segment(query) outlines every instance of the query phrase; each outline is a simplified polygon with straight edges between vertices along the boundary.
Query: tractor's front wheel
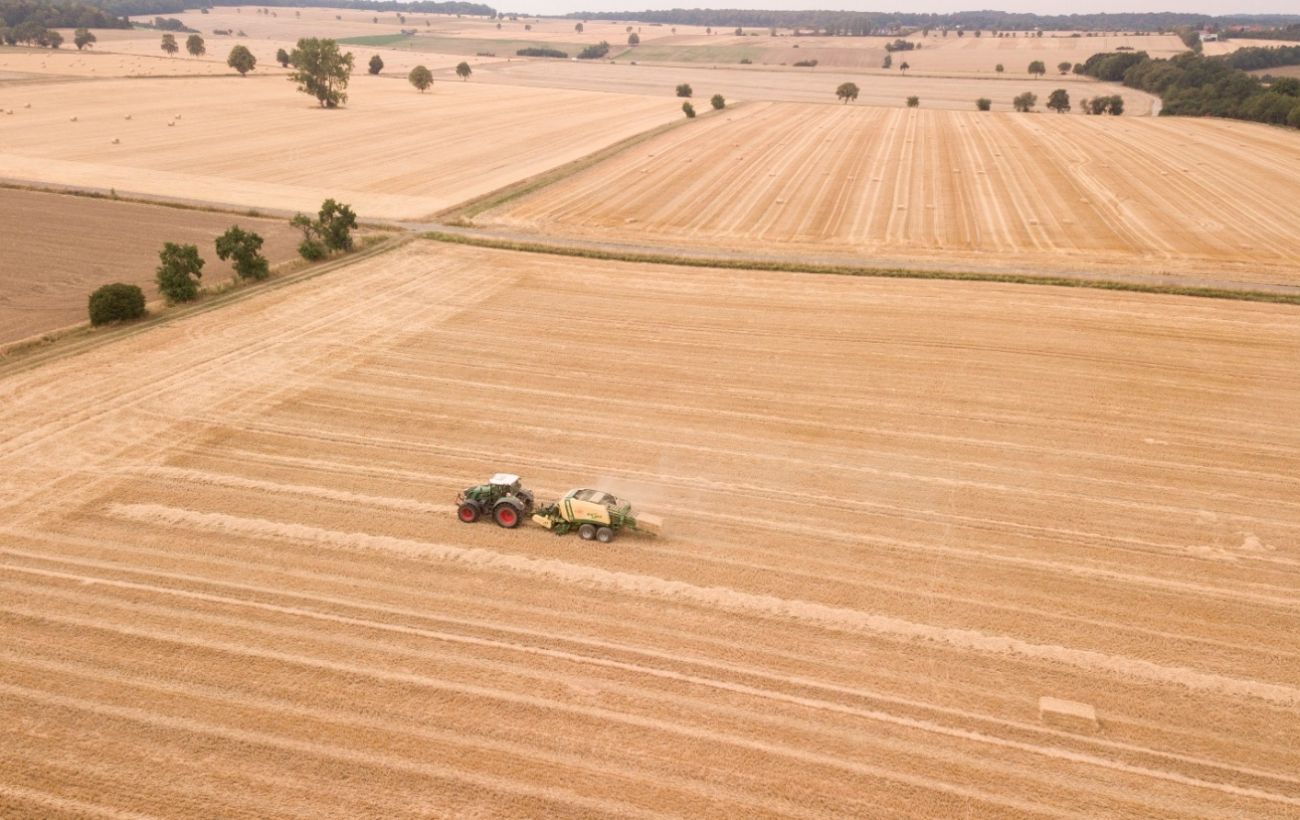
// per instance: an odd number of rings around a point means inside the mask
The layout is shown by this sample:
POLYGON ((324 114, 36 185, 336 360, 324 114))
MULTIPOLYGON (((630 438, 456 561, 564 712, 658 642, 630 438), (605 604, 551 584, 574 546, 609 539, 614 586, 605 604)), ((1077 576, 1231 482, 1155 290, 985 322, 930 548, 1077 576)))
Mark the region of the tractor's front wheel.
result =
POLYGON ((459 505, 457 512, 459 520, 465 523, 473 523, 477 521, 480 516, 481 512, 478 506, 469 502, 464 502, 459 505))
POLYGON ((596 540, 601 543, 608 543, 612 541, 615 533, 611 528, 602 526, 595 533, 596 540))
POLYGON ((596 535, 596 527, 589 523, 583 523, 578 529, 579 536, 584 540, 592 540, 596 535))
POLYGON ((508 504, 500 504, 493 511, 494 518, 497 524, 504 528, 514 528, 518 526, 520 519, 520 514, 516 508, 508 504))

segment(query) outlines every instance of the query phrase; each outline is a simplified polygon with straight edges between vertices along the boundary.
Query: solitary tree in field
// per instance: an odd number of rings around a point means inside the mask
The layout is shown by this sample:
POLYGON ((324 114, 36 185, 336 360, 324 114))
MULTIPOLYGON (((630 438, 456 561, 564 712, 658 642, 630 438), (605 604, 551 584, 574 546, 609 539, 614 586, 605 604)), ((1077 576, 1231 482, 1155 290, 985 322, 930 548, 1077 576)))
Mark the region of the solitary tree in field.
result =
POLYGON ((283 68, 287 68, 290 63, 290 55, 285 49, 281 48, 277 50, 275 58, 283 68))
POLYGON ((724 109, 726 104, 725 99, 722 94, 714 94, 710 101, 714 110, 720 110, 724 109))
POLYGON ((87 28, 83 27, 75 30, 74 35, 74 43, 79 51, 89 45, 93 45, 97 40, 96 36, 87 28))
POLYGON ((900 71, 905 74, 910 67, 908 62, 905 61, 900 64, 900 71))
POLYGON ((837 87, 836 94, 846 105, 848 101, 856 100, 859 94, 859 88, 853 82, 846 82, 837 87))
POLYGON ((682 104, 682 110, 687 118, 696 118, 696 113, 694 107, 688 100, 682 104))
POLYGON ((346 90, 353 65, 353 56, 350 52, 345 54, 340 53, 336 41, 331 39, 304 38, 299 40, 297 46, 290 56, 294 71, 290 73, 289 79, 297 83, 300 91, 315 96, 321 107, 334 108, 347 102, 346 90))
POLYGON ((1073 65, 1068 61, 1061 61, 1057 66, 1060 74, 1065 75, 1069 73, 1073 65))
POLYGON ((382 58, 378 55, 373 55, 369 61, 369 73, 372 75, 378 75, 382 70, 384 66, 382 58))
POLYGON ((179 51, 179 47, 175 39, 174 35, 170 33, 162 34, 161 43, 161 49, 170 56, 174 55, 179 51))
POLYGON ((999 63, 1000 64, 997 64, 995 69, 997 73, 1003 73, 1005 69, 1004 70, 1004 65, 999 63))
POLYGON ((582 22, 577 22, 574 27, 575 32, 579 34, 583 33, 584 29, 584 26, 582 22))
POLYGON ((690 98, 694 92, 689 84, 684 83, 678 85, 676 88, 676 96, 684 98, 690 98))
POLYGON ((462 61, 456 66, 455 71, 457 75, 465 82, 472 73, 472 69, 468 62, 462 61))
POLYGON ((166 242, 159 254, 160 264, 156 270, 156 282, 161 293, 168 301, 174 303, 194 300, 198 294, 198 282, 204 262, 199 256, 197 247, 191 244, 183 245, 166 242))
POLYGON ((205 44, 203 38, 198 34, 192 34, 187 38, 186 45, 186 50, 191 56, 198 57, 203 56, 206 52, 205 44))
POLYGON ((1025 92, 1013 98, 1013 106, 1016 111, 1021 112, 1029 112, 1036 106, 1037 100, 1036 94, 1029 92, 1025 92))
POLYGON ((1035 60, 1030 63, 1028 69, 1028 73, 1037 77, 1040 77, 1046 73, 1046 68, 1044 62, 1035 60))
POLYGON ((259 252, 263 244, 263 238, 254 232, 244 231, 235 224, 215 240, 215 247, 218 257, 222 260, 233 260, 232 265, 238 276, 245 279, 265 279, 269 273, 268 261, 259 252))
POLYGON ((919 96, 910 96, 906 98, 906 105, 911 108, 919 107, 919 96))
POLYGON ((1071 108, 1068 92, 1064 89, 1057 89, 1052 91, 1045 106, 1059 113, 1067 113, 1071 108))
POLYGON ((352 250, 353 242, 350 231, 356 228, 356 215, 348 205, 339 203, 332 199, 328 199, 323 202, 316 220, 299 212, 289 223, 303 232, 304 239, 299 248, 300 255, 311 262, 323 258, 331 251, 352 250))
POLYGON ((422 93, 433 84, 434 80, 430 70, 424 66, 420 65, 413 68, 408 76, 408 81, 422 93))
POLYGON ((256 64, 256 58, 248 48, 242 44, 238 44, 232 48, 227 61, 228 66, 235 69, 243 76, 254 69, 256 64))
POLYGON ((635 46, 639 44, 640 38, 638 34, 634 32, 628 35, 627 42, 629 46, 635 46))
POLYGON ((882 68, 887 70, 892 68, 892 54, 886 54, 882 62, 882 68))
POLYGON ((978 111, 990 111, 992 101, 988 98, 980 98, 975 101, 978 111))

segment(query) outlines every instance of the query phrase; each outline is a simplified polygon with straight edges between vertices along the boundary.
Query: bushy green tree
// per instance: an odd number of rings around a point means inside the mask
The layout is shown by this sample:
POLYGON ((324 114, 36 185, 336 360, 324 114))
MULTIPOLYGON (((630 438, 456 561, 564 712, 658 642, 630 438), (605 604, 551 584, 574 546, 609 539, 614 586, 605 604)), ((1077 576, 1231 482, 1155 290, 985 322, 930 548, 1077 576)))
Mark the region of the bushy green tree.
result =
POLYGON ((189 36, 186 41, 186 50, 191 56, 200 57, 206 53, 205 43, 202 37, 196 33, 189 36))
POLYGON ((374 55, 369 59, 368 70, 371 75, 379 75, 385 65, 380 55, 374 55))
POLYGON ((638 34, 634 32, 628 35, 627 42, 629 46, 637 46, 640 42, 640 38, 638 34))
POLYGON ((1021 112, 1029 112, 1037 105, 1037 95, 1031 92, 1025 92, 1013 98, 1013 106, 1016 111, 1021 112))
POLYGON ((58 31, 50 30, 47 33, 43 44, 53 49, 58 49, 64 41, 63 36, 58 31))
POLYGON ((352 250, 353 246, 351 231, 357 227, 356 215, 348 205, 337 202, 331 198, 323 202, 316 219, 300 213, 291 220, 291 225, 302 231, 304 239, 299 248, 300 255, 309 260, 314 260, 322 258, 332 251, 352 250))
POLYGON ((160 264, 156 270, 156 282, 161 293, 170 302, 174 303, 194 300, 198 294, 198 282, 204 262, 199 256, 197 246, 190 244, 178 244, 167 242, 159 253, 160 264))
POLYGON ((1057 89, 1052 91, 1046 103, 1046 107, 1060 113, 1067 113, 1071 108, 1070 99, 1066 89, 1057 89))
POLYGON ((145 298, 141 289, 136 285, 121 283, 115 283, 102 286, 93 292, 89 298, 88 311, 91 324, 97 326, 116 321, 125 321, 138 318, 145 314, 145 298))
POLYGON ((1003 64, 1000 63, 996 65, 995 70, 998 73, 1004 73, 1005 69, 1003 64))
POLYGON ((215 250, 221 260, 232 260, 232 266, 239 277, 258 280, 265 279, 269 274, 268 261, 259 253, 263 243, 262 237, 254 232, 242 230, 237 224, 215 239, 215 250))
POLYGON ((170 56, 174 55, 179 51, 179 47, 175 39, 174 35, 170 33, 162 34, 160 49, 170 56))
POLYGON ((888 69, 892 68, 892 54, 886 54, 882 62, 882 69, 888 69))
POLYGON ((1068 61, 1063 61, 1057 64, 1058 70, 1061 75, 1067 75, 1071 70, 1073 64, 1068 61))
POLYGON ((859 88, 853 82, 846 82, 837 87, 836 96, 846 103, 852 100, 856 100, 859 94, 859 88))
POLYGON ((462 61, 456 66, 455 71, 457 75, 465 82, 472 73, 472 68, 466 61, 462 61))
POLYGON ((346 90, 353 66, 353 56, 350 52, 345 54, 340 52, 336 40, 303 37, 289 57, 294 69, 288 79, 297 83, 300 91, 315 96, 321 107, 334 108, 347 102, 346 90))
POLYGON ((904 74, 910 69, 910 65, 907 61, 903 61, 899 67, 901 72, 904 74))
POLYGON ((285 49, 281 48, 276 51, 275 58, 283 68, 287 68, 289 66, 291 59, 289 54, 285 49))
POLYGON ((696 114, 694 107, 689 101, 682 103, 682 110, 687 118, 695 118, 696 114))
POLYGON ((87 28, 84 27, 75 29, 74 36, 74 44, 79 51, 89 45, 93 45, 97 40, 96 36, 87 28))
POLYGON ((721 110, 725 108, 726 102, 722 94, 714 94, 711 99, 710 102, 714 110, 721 110))
POLYGON ((256 58, 248 48, 241 44, 233 47, 228 57, 227 63, 229 67, 234 68, 243 76, 254 69, 256 64, 256 58))
POLYGON ((676 96, 683 98, 690 98, 694 92, 689 84, 684 83, 678 85, 676 88, 676 96))
POLYGON ((907 107, 912 108, 919 107, 919 96, 910 96, 906 98, 906 103, 907 107))
POLYGON ((1028 67, 1028 73, 1037 77, 1040 77, 1046 73, 1046 68, 1044 62, 1040 60, 1035 60, 1030 63, 1028 67))
POLYGON ((411 70, 408 76, 408 81, 422 93, 433 84, 434 80, 432 75, 429 69, 422 65, 418 65, 411 70))
POLYGON ((991 110, 992 101, 988 98, 980 98, 976 100, 977 111, 987 111, 991 110))

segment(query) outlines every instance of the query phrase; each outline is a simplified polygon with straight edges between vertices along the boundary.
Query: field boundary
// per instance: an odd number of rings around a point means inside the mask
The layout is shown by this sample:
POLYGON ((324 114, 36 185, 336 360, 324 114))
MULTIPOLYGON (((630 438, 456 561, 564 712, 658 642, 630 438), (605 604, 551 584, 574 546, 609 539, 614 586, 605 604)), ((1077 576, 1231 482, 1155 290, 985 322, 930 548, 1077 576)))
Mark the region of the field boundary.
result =
MULTIPOLYGON (((472 227, 472 217, 542 189, 589 168, 643 142, 691 123, 692 119, 684 116, 679 119, 660 125, 614 143, 578 159, 460 203, 431 215, 430 220, 460 227, 472 227)), ((695 119, 705 119, 716 112, 702 112, 695 119)), ((728 107, 734 109, 744 106, 742 102, 728 107)))
POLYGON ((172 305, 136 321, 98 328, 82 323, 0 346, 0 378, 27 370, 48 362, 85 352, 101 345, 148 331, 158 326, 233 304, 273 290, 303 282, 397 248, 410 242, 417 235, 407 233, 395 236, 381 237, 369 247, 261 282, 243 284, 204 294, 197 302, 178 305, 172 305))
POLYGON ((435 241, 496 249, 611 261, 742 270, 820 274, 858 277, 971 281, 1076 288, 1286 304, 1300 306, 1300 294, 1191 285, 1157 284, 1109 279, 1025 274, 1006 274, 953 270, 916 269, 789 262, 692 255, 654 254, 522 241, 434 230, 420 234, 423 238, 435 241))

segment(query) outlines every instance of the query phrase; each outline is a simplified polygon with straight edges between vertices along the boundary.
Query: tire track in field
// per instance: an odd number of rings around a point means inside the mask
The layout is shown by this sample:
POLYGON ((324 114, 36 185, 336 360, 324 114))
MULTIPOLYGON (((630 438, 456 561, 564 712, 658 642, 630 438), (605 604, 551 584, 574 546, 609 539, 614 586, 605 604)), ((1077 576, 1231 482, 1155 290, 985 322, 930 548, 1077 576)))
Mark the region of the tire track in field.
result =
POLYGON ((462 563, 472 566, 537 576, 558 582, 646 596, 682 600, 747 614, 799 621, 841 631, 863 632, 910 640, 928 640, 983 653, 1007 654, 1061 663, 1078 668, 1209 692, 1246 697, 1286 706, 1300 705, 1300 689, 1119 657, 1093 651, 1034 644, 1005 636, 987 635, 971 630, 944 628, 810 602, 741 592, 733 589, 700 587, 686 582, 621 572, 566 562, 357 532, 332 531, 300 524, 275 522, 216 513, 197 513, 182 508, 151 504, 110 504, 109 511, 117 517, 151 525, 181 527, 238 535, 323 543, 345 548, 371 550, 462 563))
MULTIPOLYGON (((234 592, 255 592, 269 600, 256 600, 104 577, 8 565, 10 571, 362 627, 378 632, 393 632, 431 638, 441 642, 509 651, 630 672, 829 711, 954 737, 1217 790, 1222 785, 1230 785, 1226 792, 1265 799, 1284 798, 1300 806, 1300 798, 1288 798, 1256 789, 1237 790, 1229 784, 1213 783, 1178 773, 1127 764, 1122 760, 1102 757, 1097 753, 1105 750, 1137 758, 1186 764, 1200 770, 1220 771, 1300 787, 1300 779, 837 686, 812 679, 778 676, 762 671, 588 639, 560 641, 604 654, 615 651, 714 673, 710 676, 522 643, 519 638, 555 643, 557 635, 480 622, 473 625, 510 636, 510 640, 489 639, 393 622, 393 618, 448 621, 442 616, 432 619, 426 613, 334 597, 324 597, 247 584, 229 584, 195 576, 118 567, 103 561, 53 560, 83 568, 109 569, 157 580, 191 582, 234 592), (824 698, 842 695, 974 721, 982 728, 974 731, 870 708, 853 708, 824 698), (825 693, 814 699, 769 689, 771 683, 825 693), (368 617, 348 616, 306 607, 307 604, 343 606, 368 617), (719 671, 761 680, 766 688, 729 681, 716 676, 719 671), (1037 738, 1032 744, 990 734, 987 729, 1000 729, 1037 738), (1047 744, 1049 740, 1097 750, 1084 752, 1047 744), (271 603, 270 600, 289 600, 291 605, 271 603)), ((40 555, 6 550, 10 556, 52 560, 40 555)))

